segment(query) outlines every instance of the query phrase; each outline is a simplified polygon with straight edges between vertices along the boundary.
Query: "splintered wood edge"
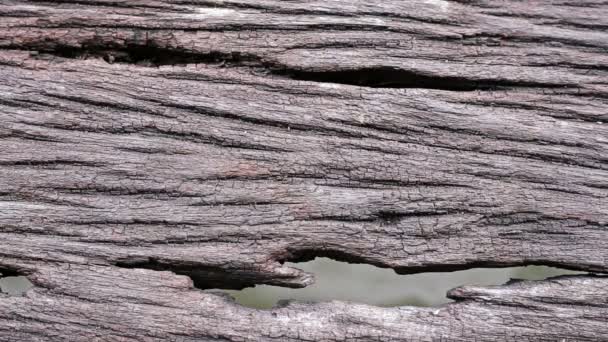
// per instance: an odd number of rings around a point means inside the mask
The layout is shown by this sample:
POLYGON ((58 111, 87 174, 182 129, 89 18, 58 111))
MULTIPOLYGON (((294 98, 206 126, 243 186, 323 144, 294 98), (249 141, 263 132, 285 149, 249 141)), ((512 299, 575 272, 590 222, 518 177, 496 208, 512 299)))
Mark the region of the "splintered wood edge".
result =
POLYGON ((231 340, 236 341, 443 340, 602 340, 608 335, 606 277, 598 275, 571 276, 486 287, 463 286, 448 292, 454 303, 436 308, 383 308, 351 303, 291 303, 266 311, 238 306, 226 297, 199 291, 206 288, 240 288, 260 283, 302 288, 313 281, 311 276, 282 262, 306 260, 319 256, 391 268, 401 273, 539 264, 600 273, 607 271, 608 171, 607 5, 591 2, 506 2, 406 1, 359 2, 207 1, 102 1, 88 2, 5 1, 0 6, 0 175, 0 273, 26 275, 36 286, 20 298, 0 294, 0 341, 117 340, 231 340))

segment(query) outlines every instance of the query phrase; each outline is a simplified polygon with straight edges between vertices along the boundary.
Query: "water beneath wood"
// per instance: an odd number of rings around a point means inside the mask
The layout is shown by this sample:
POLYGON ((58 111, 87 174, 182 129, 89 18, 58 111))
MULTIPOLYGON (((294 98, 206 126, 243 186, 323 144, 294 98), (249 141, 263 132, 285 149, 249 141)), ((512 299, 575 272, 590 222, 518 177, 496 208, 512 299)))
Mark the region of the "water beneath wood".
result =
POLYGON ((22 276, 10 276, 6 277, 0 278, 0 292, 13 296, 19 296, 25 294, 29 289, 33 287, 33 285, 26 277, 22 276))
POLYGON ((280 299, 296 299, 302 301, 321 301, 338 300, 364 303, 381 306, 399 306, 403 305, 426 306, 435 306, 450 302, 446 297, 446 291, 465 284, 472 285, 500 285, 505 283, 511 278, 537 280, 560 275, 582 273, 543 266, 535 266, 487 269, 481 268, 452 272, 424 273, 409 275, 400 275, 389 269, 385 269, 363 264, 350 264, 325 258, 317 258, 312 261, 295 264, 291 263, 287 264, 314 274, 316 281, 314 285, 301 289, 292 289, 273 286, 261 285, 239 291, 227 291, 242 305, 255 308, 271 308, 280 299))

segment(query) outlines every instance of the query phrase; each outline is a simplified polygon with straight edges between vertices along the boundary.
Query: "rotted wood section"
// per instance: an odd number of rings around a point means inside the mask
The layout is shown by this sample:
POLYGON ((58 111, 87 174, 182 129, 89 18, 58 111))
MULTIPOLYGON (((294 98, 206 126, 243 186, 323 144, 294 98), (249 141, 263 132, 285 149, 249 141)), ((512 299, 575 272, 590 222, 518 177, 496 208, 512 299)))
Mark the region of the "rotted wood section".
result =
POLYGON ((0 0, 0 274, 25 276, 35 285, 23 296, 0 295, 0 340, 5 341, 585 341, 608 340, 608 266, 608 4, 602 1, 446 1, 442 0, 374 1, 257 1, 105 0, 23 1, 0 0), (203 289, 236 289, 257 284, 303 287, 315 281, 312 276, 282 263, 320 256, 384 267, 403 273, 524 265, 551 265, 590 273, 536 281, 515 281, 496 287, 463 286, 448 293, 456 302, 436 308, 397 307, 387 308, 340 302, 310 304, 290 302, 270 310, 249 309, 203 289))

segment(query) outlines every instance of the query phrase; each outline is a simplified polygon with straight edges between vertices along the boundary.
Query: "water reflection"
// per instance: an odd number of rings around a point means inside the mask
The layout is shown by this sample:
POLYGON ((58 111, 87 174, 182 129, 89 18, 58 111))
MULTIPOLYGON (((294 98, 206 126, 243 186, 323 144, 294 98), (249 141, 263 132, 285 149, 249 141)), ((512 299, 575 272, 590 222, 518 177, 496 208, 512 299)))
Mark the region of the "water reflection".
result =
POLYGON ((557 275, 582 273, 543 266, 535 266, 494 269, 475 269, 463 271, 439 273, 427 273, 408 275, 399 275, 390 269, 383 269, 368 265, 344 263, 325 258, 318 258, 312 261, 297 264, 287 263, 287 264, 315 274, 316 283, 304 289, 293 289, 263 285, 238 291, 227 291, 242 305, 257 308, 270 308, 280 299, 295 299, 303 301, 319 301, 338 300, 358 302, 381 306, 398 306, 403 305, 434 306, 449 302, 445 295, 448 290, 465 284, 478 285, 494 285, 503 284, 511 278, 538 280, 557 275))

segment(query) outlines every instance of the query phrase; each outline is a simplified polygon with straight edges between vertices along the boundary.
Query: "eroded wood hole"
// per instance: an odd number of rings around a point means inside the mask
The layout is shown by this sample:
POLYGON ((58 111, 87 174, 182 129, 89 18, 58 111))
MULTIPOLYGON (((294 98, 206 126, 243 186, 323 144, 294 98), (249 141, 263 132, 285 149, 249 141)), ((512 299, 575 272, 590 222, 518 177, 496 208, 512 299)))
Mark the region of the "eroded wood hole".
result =
POLYGON ((448 290, 463 285, 502 285, 512 279, 540 280, 555 276, 585 273, 545 266, 533 266, 502 268, 475 268, 463 271, 445 272, 430 272, 405 275, 396 274, 392 269, 380 268, 365 264, 351 264, 322 257, 318 257, 311 261, 295 263, 286 262, 287 265, 299 268, 315 275, 315 284, 305 288, 297 289, 265 285, 259 285, 241 290, 223 290, 235 298, 236 302, 244 306, 262 309, 270 309, 282 300, 292 299, 300 301, 317 302, 336 300, 347 301, 389 307, 405 305, 427 307, 437 306, 451 302, 446 296, 448 290))

